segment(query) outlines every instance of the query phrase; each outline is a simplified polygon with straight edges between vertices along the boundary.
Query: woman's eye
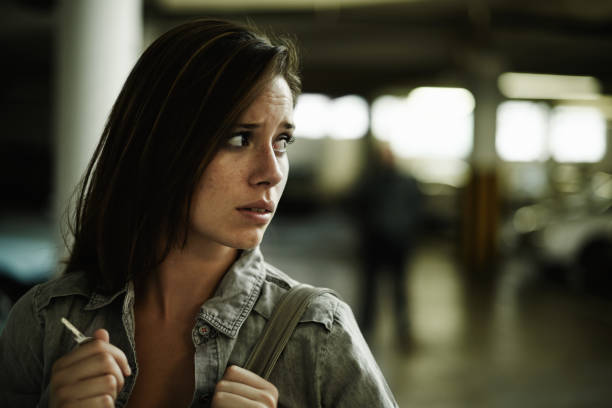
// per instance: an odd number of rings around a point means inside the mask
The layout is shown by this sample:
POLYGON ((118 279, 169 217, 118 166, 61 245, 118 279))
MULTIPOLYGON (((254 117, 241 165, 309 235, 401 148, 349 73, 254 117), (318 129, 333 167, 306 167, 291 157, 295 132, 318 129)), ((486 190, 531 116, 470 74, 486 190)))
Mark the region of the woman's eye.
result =
POLYGON ((228 145, 236 147, 243 147, 248 145, 249 143, 249 135, 246 133, 237 133, 228 138, 228 142, 227 140, 228 145))
POLYGON ((275 142, 274 146, 274 150, 277 152, 282 153, 286 152, 286 151, 288 144, 286 140, 279 140, 275 142))
POLYGON ((275 151, 279 153, 283 153, 286 152, 288 145, 294 142, 295 140, 294 136, 284 135, 274 143, 273 147, 275 151))

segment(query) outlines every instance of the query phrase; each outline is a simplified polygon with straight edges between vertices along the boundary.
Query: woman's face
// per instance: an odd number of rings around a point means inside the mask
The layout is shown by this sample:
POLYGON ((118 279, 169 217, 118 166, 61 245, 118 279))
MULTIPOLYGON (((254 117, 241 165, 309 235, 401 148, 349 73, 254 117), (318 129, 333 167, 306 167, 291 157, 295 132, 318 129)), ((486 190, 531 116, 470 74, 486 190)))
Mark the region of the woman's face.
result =
POLYGON ((222 246, 240 249, 253 248, 259 244, 267 227, 273 216, 287 181, 289 166, 286 150, 288 143, 292 141, 293 123, 293 103, 291 91, 286 81, 282 77, 278 76, 265 87, 261 93, 241 116, 236 126, 228 136, 225 145, 219 150, 202 175, 194 195, 189 229, 188 246, 194 245, 222 246))

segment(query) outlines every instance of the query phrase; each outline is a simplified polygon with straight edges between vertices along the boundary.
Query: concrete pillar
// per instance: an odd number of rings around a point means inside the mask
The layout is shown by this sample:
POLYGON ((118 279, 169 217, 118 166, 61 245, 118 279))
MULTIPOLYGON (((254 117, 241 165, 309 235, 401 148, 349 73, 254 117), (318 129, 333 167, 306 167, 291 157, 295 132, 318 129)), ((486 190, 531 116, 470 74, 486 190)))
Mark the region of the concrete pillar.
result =
POLYGON ((480 170, 491 171, 496 168, 498 159, 495 146, 496 118, 497 107, 501 99, 497 86, 497 74, 480 76, 472 88, 476 102, 474 113, 474 143, 471 158, 472 165, 480 170))
POLYGON ((476 278, 492 278, 491 272, 497 255, 497 239, 500 210, 499 190, 497 169, 498 159, 495 146, 496 120, 496 114, 498 105, 501 100, 497 85, 497 79, 502 70, 502 64, 495 56, 477 55, 472 62, 472 83, 470 87, 475 96, 476 104, 474 112, 474 142, 472 154, 470 158, 471 170, 471 177, 463 198, 462 251, 465 268, 476 278))
MULTIPOLYGON (((99 140, 112 105, 140 52, 142 44, 142 0, 60 0, 58 4, 58 26, 56 50, 55 149, 55 168, 53 210, 58 230, 58 254, 61 259, 67 252, 59 231, 67 231, 65 212, 71 196, 84 171, 99 140)), ((69 246, 72 237, 66 236, 69 246)))

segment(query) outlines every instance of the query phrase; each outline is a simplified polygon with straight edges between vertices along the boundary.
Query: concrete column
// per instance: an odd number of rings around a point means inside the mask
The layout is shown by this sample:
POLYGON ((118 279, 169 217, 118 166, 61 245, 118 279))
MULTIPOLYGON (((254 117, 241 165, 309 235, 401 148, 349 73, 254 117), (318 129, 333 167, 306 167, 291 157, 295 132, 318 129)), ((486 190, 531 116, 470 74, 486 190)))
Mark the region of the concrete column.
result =
POLYGON ((472 88, 476 102, 474 113, 474 143, 471 158, 472 165, 480 170, 491 171, 495 169, 498 159, 495 146, 496 118, 497 108, 501 98, 497 85, 497 78, 501 72, 484 70, 474 80, 472 88))
POLYGON ((501 61, 494 56, 476 55, 471 64, 472 79, 470 88, 474 94, 476 102, 474 113, 474 141, 473 150, 470 160, 472 170, 470 180, 463 194, 462 250, 464 265, 469 272, 476 278, 492 278, 491 272, 497 255, 497 238, 500 210, 500 201, 497 169, 498 159, 495 146, 496 120, 497 107, 501 99, 497 86, 497 79, 502 70, 501 61))
MULTIPOLYGON (((81 178, 101 135, 111 107, 141 50, 142 42, 142 0, 60 0, 58 4, 58 26, 56 50, 55 149, 55 174, 53 210, 58 227, 58 256, 62 259, 67 253, 59 231, 68 231, 64 214, 75 187, 81 178)), ((69 245, 72 238, 67 236, 69 245)))

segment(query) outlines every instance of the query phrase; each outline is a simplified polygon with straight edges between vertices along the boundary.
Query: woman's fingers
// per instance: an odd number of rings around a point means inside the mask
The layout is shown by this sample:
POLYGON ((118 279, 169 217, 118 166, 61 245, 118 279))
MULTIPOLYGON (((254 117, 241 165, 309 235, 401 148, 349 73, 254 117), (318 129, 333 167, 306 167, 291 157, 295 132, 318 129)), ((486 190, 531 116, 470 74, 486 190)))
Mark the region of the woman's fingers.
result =
POLYGON ((125 355, 121 350, 109 343, 109 338, 107 330, 99 329, 94 334, 94 339, 79 346, 69 353, 57 360, 53 365, 50 386, 52 407, 60 407, 70 406, 79 407, 114 406, 114 401, 125 382, 124 375, 130 375, 131 371, 125 355))
POLYGON ((104 395, 102 396, 98 396, 82 400, 73 401, 67 404, 62 406, 62 408, 114 408, 115 406, 114 399, 108 395, 104 395))
POLYGON ((110 336, 107 330, 103 329, 99 329, 95 331, 93 335, 94 338, 97 339, 101 340, 107 343, 110 343, 110 336))
POLYGON ((239 395, 222 392, 215 392, 212 402, 212 408, 233 408, 237 407, 246 408, 266 408, 270 406, 263 403, 249 399, 239 395))
POLYGON ((235 365, 232 365, 226 369, 223 379, 241 383, 253 386, 257 388, 272 390, 277 391, 275 386, 271 383, 263 378, 252 372, 248 370, 235 365))
POLYGON ((234 395, 239 396, 251 401, 256 401, 264 403, 266 407, 271 406, 275 406, 276 401, 273 395, 266 390, 264 390, 240 383, 226 380, 221 380, 217 385, 215 392, 230 395, 234 395))
POLYGON ((125 381, 122 372, 113 356, 108 353, 96 353, 80 360, 55 372, 53 385, 58 389, 66 385, 96 377, 108 375, 112 375, 115 379, 115 384, 118 393, 123 386, 125 381))
POLYGON ((249 404, 243 406, 264 407, 276 407, 278 398, 278 391, 273 384, 253 373, 247 370, 237 366, 230 366, 226 371, 221 381, 217 384, 213 398, 213 407, 220 408, 222 407, 235 406, 242 400, 249 401, 249 404))
POLYGON ((116 379, 113 375, 105 375, 92 378, 79 382, 78 387, 70 386, 62 387, 56 390, 57 400, 69 402, 83 400, 87 400, 96 397, 110 396, 113 401, 115 400, 118 394, 116 379))
POLYGON ((98 330, 93 336, 100 336, 93 340, 83 344, 56 361, 53 367, 53 371, 58 371, 70 366, 94 354, 107 353, 114 357, 122 371, 126 375, 130 375, 131 371, 125 355, 121 350, 108 342, 108 333, 104 330, 98 330), (100 339, 105 337, 107 340, 100 339))

